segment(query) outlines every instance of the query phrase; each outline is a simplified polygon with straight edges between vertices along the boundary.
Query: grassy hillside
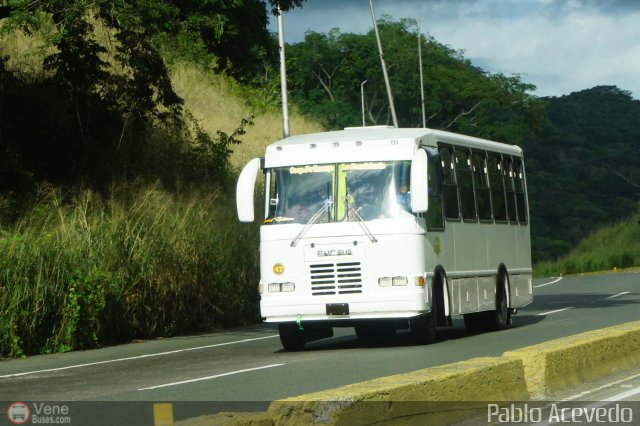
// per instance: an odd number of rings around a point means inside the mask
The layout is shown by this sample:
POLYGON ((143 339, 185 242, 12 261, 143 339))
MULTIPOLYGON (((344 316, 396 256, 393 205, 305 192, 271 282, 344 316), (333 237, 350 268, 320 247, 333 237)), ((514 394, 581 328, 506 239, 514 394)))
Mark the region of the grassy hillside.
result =
MULTIPOLYGON (((249 115, 250 111, 245 102, 239 98, 229 80, 222 76, 207 74, 196 68, 185 64, 178 64, 172 70, 172 81, 177 92, 185 101, 185 106, 195 117, 206 132, 214 136, 219 129, 229 133, 237 126, 240 119, 249 115)), ((262 156, 267 145, 282 137, 282 125, 281 112, 277 110, 263 113, 253 119, 254 125, 249 127, 246 134, 242 138, 243 143, 233 148, 234 152, 231 157, 232 165, 236 168, 241 168, 249 159, 262 156)), ((290 115, 290 128, 293 135, 324 131, 321 125, 292 111, 290 115)))
MULTIPOLYGON (((109 188, 96 190, 85 184, 61 185, 38 181, 32 193, 22 195, 0 188, 0 358, 83 349, 124 342, 137 338, 151 338, 212 329, 258 321, 256 284, 258 280, 258 226, 237 222, 233 190, 217 182, 192 183, 184 181, 169 187, 147 175, 115 183, 109 188)), ((172 67, 172 79, 177 91, 185 100, 185 109, 197 120, 200 127, 214 139, 218 130, 231 134, 242 118, 250 115, 250 109, 236 94, 236 88, 225 77, 206 74, 191 66, 179 64, 172 67)), ((231 169, 238 169, 249 159, 263 154, 266 145, 281 137, 280 113, 276 111, 258 114, 239 145, 232 145, 231 169)), ((44 75, 41 66, 43 53, 35 39, 14 34, 10 39, 0 37, 0 55, 12 55, 7 67, 26 81, 38 82, 44 75)), ((291 112, 292 133, 322 131, 320 126, 291 112)), ((150 134, 151 143, 158 143, 158 151, 175 141, 150 134)), ((139 160, 151 162, 163 156, 151 154, 139 160)), ((189 162, 188 156, 179 161, 189 162)))
POLYGON ((531 222, 534 261, 554 260, 567 254, 596 229, 626 218, 635 211, 640 194, 640 161, 638 140, 640 140, 640 100, 633 99, 630 93, 613 86, 600 86, 563 96, 544 99, 548 120, 542 133, 531 138, 524 146, 532 218, 531 222))
POLYGON ((556 276, 579 273, 619 269, 640 266, 640 208, 638 214, 624 221, 595 230, 592 234, 580 242, 578 246, 567 255, 554 262, 547 261, 536 264, 533 272, 538 276, 556 276))
MULTIPOLYGON (((145 136, 149 149, 136 151, 145 174, 130 176, 98 191, 85 183, 55 184, 42 180, 36 181, 35 190, 20 198, 0 185, 0 356, 17 356, 89 348, 128 341, 134 338, 152 338, 258 321, 256 286, 258 278, 258 224, 241 224, 237 221, 233 196, 233 174, 223 183, 198 180, 167 185, 153 173, 176 163, 189 170, 191 157, 171 157, 193 151, 183 147, 193 140, 167 139, 164 132, 145 136)), ((251 107, 238 96, 239 88, 223 76, 205 73, 193 66, 178 63, 171 66, 172 80, 177 92, 185 101, 185 109, 213 140, 219 131, 232 134, 243 117, 251 116, 251 107)), ((554 275, 640 265, 640 228, 635 219, 594 233, 571 254, 556 264, 542 263, 535 267, 537 275, 554 275)), ((254 116, 239 145, 230 145, 232 170, 237 171, 251 158, 263 155, 264 146, 282 137, 281 111, 274 110, 254 116)), ((11 55, 6 67, 35 88, 45 74, 41 66, 44 52, 36 38, 14 33, 10 39, 0 35, 0 56, 11 55)), ((48 109, 38 106, 57 105, 57 99, 49 94, 48 102, 38 102, 38 90, 33 92, 33 105, 23 105, 25 124, 41 109, 45 116, 50 116, 48 109)), ((322 126, 291 111, 292 134, 322 131, 322 126)), ((56 148, 51 131, 44 127, 40 129, 44 145, 56 148)), ((15 82, 0 80, 0 90, 15 82)), ((118 148, 122 132, 117 128, 116 137, 118 148)))

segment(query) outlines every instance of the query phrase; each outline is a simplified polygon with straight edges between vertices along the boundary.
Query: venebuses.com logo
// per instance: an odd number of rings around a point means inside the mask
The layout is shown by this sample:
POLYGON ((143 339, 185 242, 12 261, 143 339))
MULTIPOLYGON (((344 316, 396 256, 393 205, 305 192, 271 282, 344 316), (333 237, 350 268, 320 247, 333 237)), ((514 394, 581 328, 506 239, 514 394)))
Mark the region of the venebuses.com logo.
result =
POLYGON ((10 424, 16 425, 31 424, 54 424, 58 425, 62 424, 66 425, 71 424, 71 411, 69 406, 65 403, 33 402, 29 403, 21 402, 13 402, 7 407, 6 414, 7 418, 10 424))
POLYGON ((21 402, 14 402, 8 406, 6 414, 8 419, 10 423, 18 425, 25 424, 29 421, 31 413, 29 406, 25 403, 21 402))

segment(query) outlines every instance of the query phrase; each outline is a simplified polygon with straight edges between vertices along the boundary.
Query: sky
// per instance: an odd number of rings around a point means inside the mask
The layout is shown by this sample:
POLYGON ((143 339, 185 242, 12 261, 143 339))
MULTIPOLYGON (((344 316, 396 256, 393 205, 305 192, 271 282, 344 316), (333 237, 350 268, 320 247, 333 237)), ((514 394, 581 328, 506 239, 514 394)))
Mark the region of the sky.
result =
MULTIPOLYGON (((460 51, 475 65, 491 73, 519 74, 524 82, 533 84, 538 88, 532 93, 538 96, 561 96, 600 85, 613 85, 630 92, 635 99, 640 99, 640 0, 373 0, 375 14, 378 19, 385 15, 395 21, 405 18, 421 19, 420 28, 421 32, 432 36, 440 43, 460 51)), ((302 41, 307 30, 325 33, 336 27, 343 33, 363 34, 373 28, 368 0, 306 0, 301 8, 285 13, 283 17, 285 41, 291 43, 302 41)), ((277 18, 272 18, 269 29, 277 33, 277 18)))

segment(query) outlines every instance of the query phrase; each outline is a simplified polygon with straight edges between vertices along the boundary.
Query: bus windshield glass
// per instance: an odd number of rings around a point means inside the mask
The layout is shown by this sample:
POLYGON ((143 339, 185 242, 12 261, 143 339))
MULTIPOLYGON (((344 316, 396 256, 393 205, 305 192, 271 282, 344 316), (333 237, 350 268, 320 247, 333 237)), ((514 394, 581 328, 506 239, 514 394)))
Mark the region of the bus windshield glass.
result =
POLYGON ((326 213, 321 216, 317 223, 355 221, 358 214, 363 220, 369 220, 389 218, 410 217, 411 213, 410 190, 410 161, 385 161, 381 162, 347 163, 296 166, 276 168, 268 170, 270 175, 268 193, 269 211, 265 224, 306 223, 319 211, 326 208, 326 213))

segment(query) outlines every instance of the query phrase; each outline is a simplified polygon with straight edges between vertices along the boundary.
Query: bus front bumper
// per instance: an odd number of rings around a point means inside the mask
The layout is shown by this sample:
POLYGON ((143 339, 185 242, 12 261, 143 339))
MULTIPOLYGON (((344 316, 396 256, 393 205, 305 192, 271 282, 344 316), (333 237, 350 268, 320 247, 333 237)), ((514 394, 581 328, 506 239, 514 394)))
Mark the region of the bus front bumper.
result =
POLYGON ((416 294, 409 298, 359 301, 355 300, 339 300, 333 299, 319 300, 314 303, 298 303, 290 300, 281 304, 274 301, 267 302, 263 300, 261 304, 261 315, 265 322, 271 323, 321 321, 346 322, 375 319, 406 319, 430 312, 431 308, 430 304, 425 301, 424 293, 416 294))

